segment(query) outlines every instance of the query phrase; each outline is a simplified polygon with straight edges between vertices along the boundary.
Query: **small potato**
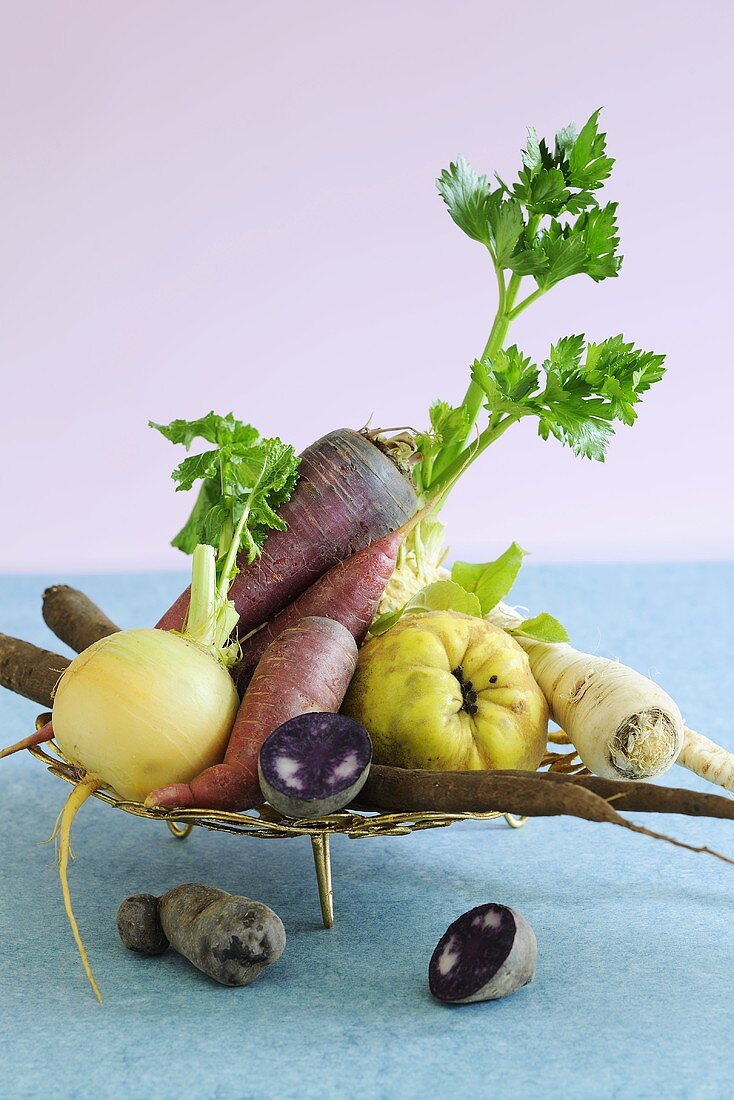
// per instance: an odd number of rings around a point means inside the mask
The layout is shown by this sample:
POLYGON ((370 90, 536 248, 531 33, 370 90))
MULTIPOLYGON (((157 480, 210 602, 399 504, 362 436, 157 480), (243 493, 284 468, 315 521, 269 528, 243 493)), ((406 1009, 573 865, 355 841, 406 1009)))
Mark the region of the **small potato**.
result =
POLYGON ((131 896, 124 900, 117 911, 117 925, 120 937, 124 946, 133 951, 150 956, 160 955, 168 949, 169 942, 163 931, 158 914, 158 898, 153 895, 144 893, 131 896))
POLYGON ((446 1003, 460 1004, 499 999, 508 995, 532 981, 536 970, 537 944, 533 929, 518 911, 501 904, 489 903, 477 907, 464 914, 451 924, 435 948, 429 966, 429 988, 434 997, 446 1003))
POLYGON ((264 904, 201 884, 186 884, 170 890, 159 900, 159 914, 163 930, 173 947, 207 975, 224 986, 247 986, 267 967, 282 955, 286 941, 285 930, 279 917, 264 904))
POLYGON ((161 954, 170 946, 184 956, 197 968, 219 983, 229 986, 249 985, 264 969, 281 956, 286 944, 285 930, 279 917, 264 904, 202 884, 184 884, 169 891, 159 898, 149 894, 134 895, 126 899, 117 910, 117 925, 122 942, 128 949, 147 955, 161 954))

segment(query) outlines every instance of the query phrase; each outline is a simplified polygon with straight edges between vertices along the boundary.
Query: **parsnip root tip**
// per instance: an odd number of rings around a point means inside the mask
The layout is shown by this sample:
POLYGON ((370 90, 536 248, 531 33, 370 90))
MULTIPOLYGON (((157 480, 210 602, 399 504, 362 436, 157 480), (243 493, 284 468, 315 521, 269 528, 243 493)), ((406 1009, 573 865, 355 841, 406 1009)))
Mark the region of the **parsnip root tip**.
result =
POLYGON ((685 727, 683 744, 676 762, 700 777, 723 788, 729 793, 734 792, 734 754, 703 735, 685 727))
POLYGON ((664 773, 676 759, 680 748, 680 731, 676 723, 666 711, 656 705, 639 709, 633 713, 618 726, 609 746, 609 755, 612 766, 624 778, 635 780, 652 778, 664 773))

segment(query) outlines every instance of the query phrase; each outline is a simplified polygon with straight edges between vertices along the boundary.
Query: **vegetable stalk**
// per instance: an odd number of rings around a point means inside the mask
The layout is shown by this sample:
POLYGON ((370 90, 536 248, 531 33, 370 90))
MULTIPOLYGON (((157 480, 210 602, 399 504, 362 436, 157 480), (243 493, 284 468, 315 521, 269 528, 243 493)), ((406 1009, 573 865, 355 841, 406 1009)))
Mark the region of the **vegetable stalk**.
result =
MULTIPOLYGON (((480 357, 481 361, 493 362, 497 354, 504 346, 511 323, 542 291, 529 296, 514 310, 515 303, 523 278, 514 272, 507 283, 492 246, 488 243, 487 248, 493 263, 498 285, 498 306, 486 344, 480 357)), ((468 426, 462 445, 457 454, 450 453, 456 448, 445 448, 426 483, 426 487, 439 487, 451 479, 451 470, 446 471, 448 466, 455 470, 460 468, 463 454, 472 442, 474 426, 479 418, 486 396, 481 386, 472 377, 460 407, 468 426)), ((509 422, 497 433, 498 424, 492 424, 490 419, 490 426, 479 436, 485 440, 471 457, 471 462, 509 426, 509 422)), ((534 242, 541 219, 538 215, 530 219, 527 230, 528 238, 534 242)))
MULTIPOLYGON (((471 377, 460 405, 436 400, 429 409, 430 426, 414 438, 420 457, 412 472, 420 504, 448 487, 516 422, 534 416, 541 438, 554 437, 577 455, 602 461, 616 422, 632 425, 636 418, 635 404, 663 375, 664 355, 638 350, 620 334, 592 344, 582 333, 562 337, 551 346, 547 358, 537 365, 507 340, 512 323, 555 285, 574 275, 585 274, 596 282, 617 276, 621 265, 615 202, 601 205, 596 195, 610 175, 614 162, 606 153, 606 135, 599 132, 597 110, 577 133, 573 124, 559 131, 551 147, 530 128, 518 179, 511 187, 498 177, 496 188, 460 157, 440 174, 436 184, 452 218, 467 236, 486 247, 496 276, 498 305, 484 349, 471 366, 471 377)), ((402 549, 398 567, 379 610, 384 613, 398 607, 440 576, 440 564, 445 552, 438 513, 445 495, 429 520, 416 527, 402 549)))
POLYGON ((201 481, 198 498, 191 516, 173 544, 192 555, 192 580, 188 611, 181 632, 183 636, 207 648, 225 664, 230 665, 236 659, 236 647, 229 646, 228 641, 239 620, 239 614, 227 594, 238 571, 238 554, 245 549, 249 563, 260 554, 267 531, 286 527, 276 510, 290 497, 295 485, 299 460, 292 449, 276 438, 262 440, 255 429, 234 419, 231 413, 223 417, 213 413, 193 422, 178 420, 168 425, 151 424, 172 442, 182 444, 188 449, 194 439, 201 438, 215 445, 214 449, 187 458, 172 472, 178 490, 190 490, 196 481, 201 481))
POLYGON ((541 437, 553 436, 582 456, 602 460, 616 420, 631 425, 637 417, 633 407, 645 391, 663 376, 662 355, 640 351, 617 335, 598 344, 587 343, 583 335, 562 337, 552 348, 540 367, 507 342, 511 324, 551 288, 572 275, 585 274, 597 282, 617 276, 621 264, 615 202, 601 206, 596 194, 610 175, 615 161, 606 154, 606 135, 598 131, 599 111, 595 111, 579 132, 571 125, 558 132, 552 148, 530 128, 518 180, 510 187, 499 178, 494 189, 485 175, 479 175, 461 158, 442 172, 436 184, 452 218, 469 237, 485 247, 491 259, 498 288, 497 310, 481 357, 474 362, 464 398, 457 407, 439 400, 430 407, 430 429, 417 437, 421 459, 415 470, 415 481, 425 500, 452 479, 458 469, 470 465, 513 424, 528 416, 536 416, 541 437))

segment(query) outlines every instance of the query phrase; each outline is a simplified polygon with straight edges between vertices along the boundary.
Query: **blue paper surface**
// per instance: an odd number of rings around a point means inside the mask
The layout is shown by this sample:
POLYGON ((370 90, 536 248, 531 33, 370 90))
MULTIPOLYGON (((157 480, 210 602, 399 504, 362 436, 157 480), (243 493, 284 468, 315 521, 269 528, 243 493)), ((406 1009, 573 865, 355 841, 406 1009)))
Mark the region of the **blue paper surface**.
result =
MULTIPOLYGON (((729 1098, 734 1090, 734 867, 617 829, 568 819, 536 819, 517 832, 500 823, 468 823, 405 837, 332 841, 336 925, 322 930, 309 841, 263 840, 197 831, 179 842, 159 823, 138 820, 92 800, 80 812, 73 833, 78 863, 69 872, 75 909, 105 1001, 98 1006, 86 982, 65 917, 49 835, 69 788, 26 754, 0 763, 0 1089, 2 1097, 119 1097, 331 1100, 349 1095, 366 1100, 464 1098, 729 1098), (115 927, 115 908, 131 892, 161 892, 185 881, 202 881, 267 902, 284 920, 289 940, 283 958, 248 988, 233 991, 213 984, 174 953, 144 960, 121 947, 115 927), (468 908, 490 900, 520 909, 538 934, 538 969, 534 983, 503 1001, 451 1008, 430 1000, 426 970, 434 945, 449 923, 468 908)), ((734 564, 711 565, 527 567, 514 595, 534 612, 548 609, 564 622, 578 647, 617 657, 656 678, 678 701, 689 725, 734 749, 734 564)), ((39 616, 43 585, 64 580, 84 588, 122 627, 151 623, 183 586, 176 575, 0 578, 0 630, 60 650, 39 616)), ((734 823, 631 815, 652 828, 734 855, 734 823)), ((4 692, 0 693, 0 744, 8 744, 31 730, 38 706, 4 692)), ((706 785, 678 768, 665 781, 704 789, 706 785)))

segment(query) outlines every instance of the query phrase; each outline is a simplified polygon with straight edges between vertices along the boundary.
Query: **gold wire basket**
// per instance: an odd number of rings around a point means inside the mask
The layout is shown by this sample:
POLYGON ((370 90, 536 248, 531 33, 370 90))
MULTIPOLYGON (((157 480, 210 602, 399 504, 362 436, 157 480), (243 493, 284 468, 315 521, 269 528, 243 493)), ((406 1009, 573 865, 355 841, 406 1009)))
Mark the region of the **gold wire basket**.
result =
MULTIPOLYGON (((240 812, 195 809, 163 810, 147 808, 141 803, 119 799, 111 792, 99 788, 93 795, 102 802, 137 817, 165 822, 174 837, 181 840, 186 838, 194 826, 216 831, 269 839, 280 839, 308 836, 312 846, 323 924, 328 929, 334 924, 334 905, 329 842, 332 834, 343 834, 352 839, 406 835, 419 830, 447 827, 458 821, 503 819, 514 829, 522 827, 528 819, 502 812, 437 812, 433 811, 391 812, 366 809, 349 809, 314 819, 287 819, 266 804, 255 810, 240 812)), ((56 744, 50 741, 28 749, 31 755, 46 765, 49 772, 71 784, 77 784, 83 773, 66 760, 56 744)), ((543 763, 565 771, 575 769, 568 754, 548 754, 543 763)), ((37 728, 45 724, 50 715, 44 714, 37 719, 37 728)))

